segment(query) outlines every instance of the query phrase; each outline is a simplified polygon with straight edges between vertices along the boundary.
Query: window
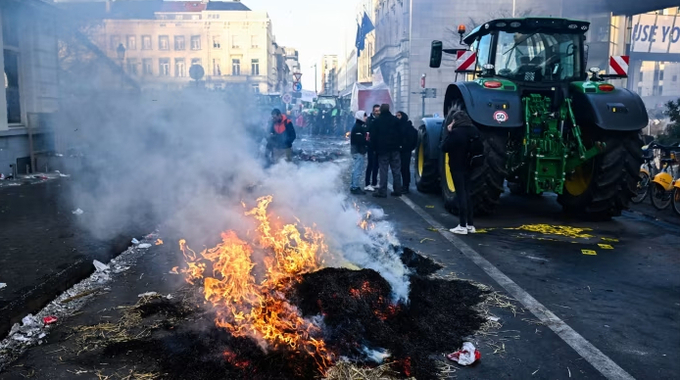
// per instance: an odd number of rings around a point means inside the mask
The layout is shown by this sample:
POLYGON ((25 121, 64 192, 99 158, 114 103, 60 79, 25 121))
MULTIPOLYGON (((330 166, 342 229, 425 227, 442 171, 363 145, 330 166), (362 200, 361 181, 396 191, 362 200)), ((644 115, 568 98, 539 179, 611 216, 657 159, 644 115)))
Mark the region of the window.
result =
POLYGON ((178 77, 185 77, 186 75, 186 68, 185 59, 183 58, 176 58, 175 61, 175 76, 178 77))
POLYGON ((232 75, 237 76, 241 75, 240 74, 240 59, 232 59, 232 75))
POLYGON ((161 35, 160 37, 159 35, 159 50, 169 50, 169 36, 165 35, 161 35))
POLYGON ((663 95, 663 86, 659 86, 658 89, 658 94, 659 96, 663 95))
POLYGON ((219 35, 215 35, 214 37, 213 35, 213 48, 219 49, 221 48, 220 37, 219 35))
POLYGON ((142 50, 151 50, 152 48, 152 40, 150 35, 143 35, 142 38, 142 50))
POLYGON ((251 75, 257 76, 260 75, 259 59, 252 59, 251 62, 251 75))
POLYGON ((201 48, 201 37, 197 35, 193 36, 191 36, 191 50, 200 50, 201 48))
POLYGON ((167 58, 163 58, 159 59, 159 76, 169 76, 170 74, 170 66, 169 59, 167 58))
POLYGON ((659 79, 660 81, 664 80, 664 70, 660 70, 659 73, 659 79))
POLYGON ((194 58, 191 60, 191 64, 192 66, 195 65, 201 65, 202 63, 200 58, 194 58))
POLYGON ((110 38, 110 49, 112 50, 116 50, 120 44, 121 43, 120 36, 116 35, 111 35, 110 38))
POLYGON ((127 44, 126 49, 129 50, 135 50, 137 49, 136 42, 136 36, 132 35, 128 35, 127 38, 127 44))
POLYGON ((486 35, 478 39, 480 40, 473 45, 473 51, 475 51, 477 55, 477 69, 481 70, 482 66, 489 63, 491 43, 492 35, 486 35))
POLYGON ((7 118, 8 123, 21 123, 20 91, 19 90, 19 76, 18 53, 10 50, 4 50, 5 87, 6 96, 7 118))
POLYGON ((129 74, 134 75, 138 75, 138 64, 137 59, 133 58, 129 58, 127 61, 127 70, 129 74))
POLYGON ((260 89, 258 84, 253 84, 252 86, 253 92, 257 94, 260 93, 260 89))
POLYGON ((221 76, 220 59, 214 59, 212 60, 213 66, 213 75, 216 76, 221 76))
POLYGON ((185 37, 183 36, 174 36, 174 46, 175 50, 185 50, 185 37))
POLYGON ((258 36, 253 35, 252 37, 251 35, 251 48, 255 49, 259 47, 259 40, 258 36))
POLYGON ((143 75, 147 75, 148 76, 153 75, 153 71, 152 67, 153 63, 152 59, 143 59, 142 62, 142 69, 143 75))
POLYGON ((240 48, 240 40, 239 36, 235 35, 232 35, 232 48, 240 48))

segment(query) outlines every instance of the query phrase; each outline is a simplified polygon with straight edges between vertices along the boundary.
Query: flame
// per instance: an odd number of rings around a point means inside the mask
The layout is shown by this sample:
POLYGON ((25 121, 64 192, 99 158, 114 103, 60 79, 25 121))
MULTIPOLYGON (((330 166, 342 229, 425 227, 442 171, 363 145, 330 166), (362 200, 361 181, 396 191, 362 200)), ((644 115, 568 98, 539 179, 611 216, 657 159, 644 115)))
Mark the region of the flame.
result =
POLYGON ((351 138, 350 137, 351 132, 350 134, 350 132, 346 132, 345 137, 347 139, 351 138))
MULTIPOLYGON (((297 224, 284 224, 266 212, 273 198, 268 196, 257 199, 257 207, 244 213, 257 221, 255 232, 247 234, 250 241, 243 240, 233 231, 226 231, 221 234, 222 242, 212 248, 203 250, 199 255, 189 247, 184 239, 179 241, 180 249, 184 255, 187 266, 182 272, 189 283, 194 284, 202 280, 204 297, 216 310, 216 325, 227 330, 234 336, 254 338, 265 347, 282 348, 286 347, 293 352, 304 352, 313 356, 322 372, 332 363, 333 358, 326 348, 325 342, 319 338, 321 334, 320 328, 301 317, 296 307, 290 304, 285 295, 295 282, 300 280, 300 275, 320 269, 323 265, 322 256, 328 253, 323 235, 311 228, 304 227, 302 234, 297 224), (261 256, 265 257, 257 263, 253 259, 261 256)), ((225 357, 231 362, 229 354, 225 353, 225 357)))
POLYGON ((159 239, 157 239, 155 243, 155 245, 158 245, 156 246, 164 244, 163 240, 159 239))
POLYGON ((371 220, 372 214, 369 210, 366 213, 359 222, 358 225, 360 228, 366 231, 370 230, 375 228, 375 224, 369 221, 371 220))

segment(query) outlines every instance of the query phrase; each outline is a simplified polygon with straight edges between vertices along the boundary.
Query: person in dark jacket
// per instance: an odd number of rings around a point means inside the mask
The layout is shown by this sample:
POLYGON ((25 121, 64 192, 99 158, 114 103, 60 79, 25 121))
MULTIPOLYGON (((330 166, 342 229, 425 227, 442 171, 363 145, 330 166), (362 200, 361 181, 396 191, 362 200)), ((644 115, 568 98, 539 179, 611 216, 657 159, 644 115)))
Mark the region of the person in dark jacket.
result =
POLYGON ((370 135, 373 146, 378 155, 379 169, 379 188, 373 196, 383 198, 387 197, 388 167, 391 169, 393 180, 393 191, 390 195, 397 196, 401 196, 401 187, 402 183, 401 170, 400 152, 402 141, 402 131, 399 119, 390 113, 389 104, 383 104, 380 108, 380 116, 374 123, 370 135))
POLYGON ((410 168, 412 153, 416 147, 418 139, 418 133, 406 113, 402 111, 398 111, 396 116, 400 121, 402 132, 402 143, 400 152, 401 170, 403 184, 402 189, 402 194, 409 194, 410 192, 411 175, 410 168))
POLYGON ((292 122, 288 119, 286 115, 283 115, 279 109, 274 109, 271 114, 272 116, 272 121, 269 138, 269 143, 273 151, 273 160, 275 164, 284 158, 287 162, 292 162, 292 145, 297 136, 292 122))
POLYGON ((371 142, 370 135, 374 123, 380 115, 380 105, 375 104, 372 108, 372 112, 366 120, 366 126, 368 130, 369 145, 367 155, 367 163, 365 181, 365 186, 364 190, 369 191, 374 191, 378 186, 378 172, 379 168, 377 154, 371 142))
POLYGON ((361 187, 361 180, 364 173, 365 160, 368 148, 367 133, 367 128, 365 123, 367 116, 364 111, 358 111, 355 115, 355 123, 350 133, 351 154, 353 159, 353 167, 350 191, 354 194, 362 195, 366 193, 361 187))
POLYGON ((441 146, 443 152, 448 154, 449 160, 449 167, 456 192, 456 196, 459 208, 459 218, 460 222, 458 226, 450 230, 452 233, 461 234, 476 233, 473 223, 473 206, 471 196, 471 171, 469 165, 470 141, 476 136, 481 136, 480 132, 475 126, 467 113, 463 110, 451 111, 446 119, 448 133, 441 146))

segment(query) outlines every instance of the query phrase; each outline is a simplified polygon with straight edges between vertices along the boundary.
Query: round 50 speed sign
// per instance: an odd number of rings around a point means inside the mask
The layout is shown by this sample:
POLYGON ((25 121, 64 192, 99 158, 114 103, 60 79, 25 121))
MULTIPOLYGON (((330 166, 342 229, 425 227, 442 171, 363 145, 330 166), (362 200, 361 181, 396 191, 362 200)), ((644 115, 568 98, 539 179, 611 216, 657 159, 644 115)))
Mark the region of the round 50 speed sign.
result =
POLYGON ((504 111, 498 110, 500 111, 496 111, 493 115, 494 120, 498 122, 499 123, 503 123, 507 121, 508 119, 508 114, 504 111))

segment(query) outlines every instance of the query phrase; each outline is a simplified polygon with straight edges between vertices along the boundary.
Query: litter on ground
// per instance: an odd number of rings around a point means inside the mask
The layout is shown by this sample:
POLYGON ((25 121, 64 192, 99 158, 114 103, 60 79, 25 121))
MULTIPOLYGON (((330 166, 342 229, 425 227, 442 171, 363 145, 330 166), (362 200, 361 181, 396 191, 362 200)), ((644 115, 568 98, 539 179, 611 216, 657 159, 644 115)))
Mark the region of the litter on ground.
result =
POLYGON ((453 353, 447 355, 448 359, 457 363, 460 365, 467 366, 472 364, 481 358, 481 353, 477 350, 473 344, 469 342, 465 342, 460 350, 453 353))
POLYGON ((71 212, 75 215, 81 215, 85 212, 81 209, 79 208, 73 211, 71 212))
POLYGON ((104 264, 101 262, 97 260, 95 260, 94 259, 93 264, 98 272, 102 272, 106 271, 110 269, 108 265, 104 264))
POLYGON ((593 250, 590 250, 582 249, 582 254, 584 255, 588 255, 593 256, 597 255, 597 252, 593 250))

